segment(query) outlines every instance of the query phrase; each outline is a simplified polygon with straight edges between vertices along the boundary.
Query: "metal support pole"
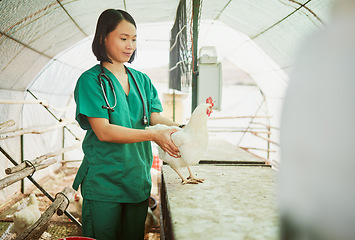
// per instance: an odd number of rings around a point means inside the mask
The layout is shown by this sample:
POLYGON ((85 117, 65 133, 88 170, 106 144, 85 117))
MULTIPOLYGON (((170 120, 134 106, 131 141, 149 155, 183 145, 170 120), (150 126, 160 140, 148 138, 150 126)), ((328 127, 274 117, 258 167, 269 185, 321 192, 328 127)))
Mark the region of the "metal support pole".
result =
MULTIPOLYGON (((65 129, 63 126, 62 131, 62 148, 65 148, 65 129)), ((63 151, 62 156, 62 161, 66 160, 65 159, 65 154, 63 151)))
POLYGON ((191 113, 197 106, 197 94, 198 86, 197 79, 198 75, 197 62, 198 39, 198 27, 200 4, 200 0, 193 0, 193 10, 192 8, 193 14, 193 40, 192 47, 193 53, 192 51, 193 57, 193 65, 192 70, 193 68, 192 75, 192 98, 191 113))
MULTIPOLYGON (((24 162, 24 135, 21 135, 20 138, 20 142, 21 154, 20 159, 21 157, 21 163, 24 162)), ((23 178, 21 181, 21 192, 23 195, 25 191, 24 180, 23 178)))
MULTIPOLYGON (((268 125, 267 130, 268 134, 266 135, 269 137, 266 137, 270 140, 271 140, 271 136, 270 131, 271 133, 271 129, 268 125)), ((270 151, 267 151, 267 158, 270 162, 270 151)), ((271 145, 269 141, 267 143, 267 150, 270 150, 270 145, 271 145)), ((269 123, 270 125, 270 120, 269 123)))
MULTIPOLYGON (((47 106, 41 105, 58 121, 58 122, 62 122, 62 119, 57 118, 48 108, 47 106)), ((80 140, 68 127, 64 126, 64 128, 68 130, 75 138, 76 140, 80 140)), ((28 89, 27 88, 27 92, 37 100, 39 99, 28 89)))
POLYGON ((176 98, 175 88, 173 91, 173 120, 175 123, 176 115, 176 100, 175 96, 176 98))
MULTIPOLYGON (((55 199, 44 189, 30 176, 27 176, 27 177, 39 190, 53 202, 54 202, 55 199)), ((0 150, 8 159, 9 160, 16 166, 19 164, 0 146, 0 150)), ((81 227, 82 226, 80 222, 75 219, 70 213, 65 210, 65 215, 67 215, 69 219, 73 221, 76 224, 81 227)))

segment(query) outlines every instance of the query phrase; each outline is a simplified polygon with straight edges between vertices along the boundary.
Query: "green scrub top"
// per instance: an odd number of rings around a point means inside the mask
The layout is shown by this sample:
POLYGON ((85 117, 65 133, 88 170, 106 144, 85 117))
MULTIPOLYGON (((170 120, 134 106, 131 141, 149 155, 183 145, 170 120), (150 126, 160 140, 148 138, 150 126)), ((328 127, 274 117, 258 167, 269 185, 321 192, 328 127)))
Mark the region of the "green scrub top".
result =
MULTIPOLYGON (((74 93, 74 97, 77 105, 76 110, 76 119, 81 127, 87 131, 82 146, 84 154, 84 158, 73 183, 73 188, 77 191, 80 184, 83 197, 90 200, 114 202, 127 203, 136 203, 144 201, 150 196, 151 184, 150 168, 152 164, 152 154, 150 141, 127 144, 123 144, 100 141, 95 134, 88 121, 87 117, 105 118, 109 119, 110 123, 130 128, 139 129, 144 129, 145 127, 142 122, 143 114, 142 102, 138 91, 130 74, 127 74, 130 87, 129 95, 126 95, 122 87, 116 78, 108 69, 104 68, 106 74, 112 80, 117 100, 117 104, 114 112, 101 108, 106 105, 101 87, 97 77, 101 71, 100 65, 96 65, 83 73, 78 80, 76 86, 74 93)), ((147 112, 148 123, 152 112, 162 112, 162 107, 157 92, 151 81, 147 75, 131 68, 129 68, 137 83, 143 97, 147 112)), ((114 105, 115 101, 113 92, 108 84, 107 80, 103 80, 106 93, 110 106, 114 105)))

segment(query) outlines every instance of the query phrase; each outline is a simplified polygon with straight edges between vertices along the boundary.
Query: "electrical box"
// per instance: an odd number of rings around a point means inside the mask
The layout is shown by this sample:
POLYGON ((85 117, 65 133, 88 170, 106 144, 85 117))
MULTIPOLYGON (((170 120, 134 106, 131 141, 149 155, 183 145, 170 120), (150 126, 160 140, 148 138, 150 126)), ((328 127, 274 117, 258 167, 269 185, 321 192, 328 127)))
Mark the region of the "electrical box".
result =
POLYGON ((211 46, 201 47, 199 53, 198 66, 198 70, 199 74, 197 80, 197 104, 205 103, 208 97, 212 97, 214 104, 214 109, 221 110, 222 85, 222 74, 221 63, 217 62, 217 56, 216 52, 215 47, 211 46))

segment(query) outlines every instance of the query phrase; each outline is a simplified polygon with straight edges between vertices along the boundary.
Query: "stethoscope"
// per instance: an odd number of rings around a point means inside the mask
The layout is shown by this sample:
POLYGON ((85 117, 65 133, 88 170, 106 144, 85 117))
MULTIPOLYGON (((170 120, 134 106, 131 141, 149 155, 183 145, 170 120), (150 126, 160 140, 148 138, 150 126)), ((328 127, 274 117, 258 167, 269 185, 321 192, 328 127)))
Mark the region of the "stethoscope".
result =
MULTIPOLYGON (((98 79, 101 87, 106 105, 105 107, 103 104, 102 108, 105 109, 107 109, 112 112, 114 112, 114 108, 116 107, 117 103, 117 99, 113 84, 111 79, 105 74, 102 62, 100 62, 101 73, 98 75, 98 79), (111 104, 110 106, 106 93, 106 92, 103 85, 104 85, 102 78, 105 78, 108 82, 113 93, 115 101, 114 105, 111 108, 111 104)), ((138 91, 142 102, 143 110, 143 116, 142 121, 143 125, 148 126, 148 121, 146 113, 146 110, 143 97, 141 92, 135 79, 133 75, 129 69, 125 66, 124 66, 126 71, 131 77, 133 80, 138 91)))

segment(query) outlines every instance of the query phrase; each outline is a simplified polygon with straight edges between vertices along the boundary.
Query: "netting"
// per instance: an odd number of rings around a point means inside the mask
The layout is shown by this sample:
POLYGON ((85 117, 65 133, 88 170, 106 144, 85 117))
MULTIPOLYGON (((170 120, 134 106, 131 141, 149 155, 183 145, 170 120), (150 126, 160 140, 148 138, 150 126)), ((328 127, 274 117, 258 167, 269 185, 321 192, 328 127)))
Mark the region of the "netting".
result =
POLYGON ((170 47, 169 75, 169 88, 181 91, 187 91, 187 90, 191 83, 192 61, 192 6, 191 1, 187 6, 186 0, 182 0, 179 4, 177 11, 175 22, 171 30, 170 47))

